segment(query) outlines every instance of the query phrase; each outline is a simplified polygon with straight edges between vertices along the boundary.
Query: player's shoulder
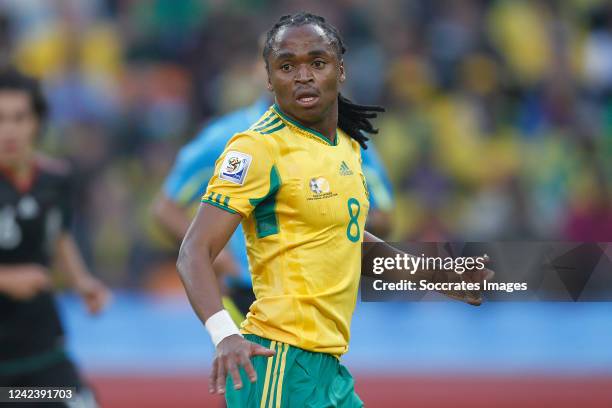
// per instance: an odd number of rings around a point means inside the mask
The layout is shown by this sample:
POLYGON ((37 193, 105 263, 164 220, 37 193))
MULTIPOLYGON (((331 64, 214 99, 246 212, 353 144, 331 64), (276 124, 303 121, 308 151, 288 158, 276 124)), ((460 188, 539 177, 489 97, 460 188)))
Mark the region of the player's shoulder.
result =
POLYGON ((220 116, 213 119, 204 125, 194 139, 183 148, 193 150, 199 150, 216 146, 224 146, 231 137, 233 135, 249 128, 253 120, 253 111, 256 107, 252 106, 239 109, 220 116))
POLYGON ((245 129, 248 128, 249 124, 239 112, 233 112, 212 120, 202 127, 201 129, 194 139, 183 148, 194 150, 200 150, 204 148, 208 148, 220 145, 223 146, 229 139, 232 135, 245 129))
POLYGON ((228 142, 226 147, 226 151, 240 151, 254 156, 263 155, 268 155, 274 150, 274 144, 271 138, 265 136, 258 132, 251 129, 247 129, 233 135, 228 142))
POLYGON ((246 114, 247 107, 227 114, 213 120, 204 126, 195 138, 180 149, 178 156, 180 161, 185 162, 195 162, 200 163, 212 160, 214 162, 221 153, 232 136, 248 128, 250 124, 246 114))
POLYGON ((238 146, 247 148, 256 152, 263 150, 270 152, 275 150, 276 138, 286 127, 282 119, 274 109, 271 107, 245 130, 235 133, 228 142, 228 148, 232 148, 238 146))
POLYGON ((57 178, 68 178, 72 176, 73 172, 73 166, 68 160, 60 158, 52 157, 48 155, 42 153, 38 153, 35 158, 35 161, 38 171, 44 174, 57 178))
POLYGON ((35 163, 39 181, 39 186, 45 186, 41 188, 49 188, 56 191, 61 195, 74 188, 78 176, 75 172, 74 166, 69 160, 60 158, 52 157, 45 154, 37 154, 35 158, 35 163))
POLYGON ((341 129, 339 128, 337 129, 337 133, 336 137, 341 139, 340 143, 344 143, 348 144, 352 153, 360 157, 361 157, 362 151, 361 145, 347 133, 341 129))
POLYGON ((364 166, 370 167, 378 171, 383 171, 383 165, 377 150, 374 144, 370 141, 367 146, 369 147, 365 150, 362 150, 362 157, 364 166))
POLYGON ((208 130, 208 134, 214 134, 218 132, 228 133, 227 132, 229 128, 231 134, 246 129, 250 124, 250 120, 247 114, 249 108, 242 108, 221 116, 211 121, 203 130, 203 136, 207 137, 206 130, 208 130))
POLYGON ((287 127, 283 119, 274 107, 275 106, 270 106, 263 115, 250 126, 246 131, 254 135, 268 136, 272 135, 276 135, 287 128, 287 127))

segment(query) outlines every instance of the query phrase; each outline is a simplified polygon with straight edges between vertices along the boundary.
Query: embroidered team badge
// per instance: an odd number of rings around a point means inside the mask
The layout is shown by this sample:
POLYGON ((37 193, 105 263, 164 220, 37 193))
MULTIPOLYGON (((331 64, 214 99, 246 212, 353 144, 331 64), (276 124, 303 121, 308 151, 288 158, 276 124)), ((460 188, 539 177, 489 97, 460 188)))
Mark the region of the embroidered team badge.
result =
POLYGON ((243 184, 252 160, 251 156, 247 154, 235 151, 228 151, 221 166, 219 177, 221 179, 241 185, 243 184))
POLYGON ((323 177, 315 177, 310 179, 309 184, 310 189, 313 194, 307 198, 308 201, 326 199, 337 196, 339 194, 332 191, 330 185, 329 181, 323 177))
POLYGON ((317 194, 322 194, 327 193, 330 191, 330 187, 329 183, 326 179, 322 177, 317 177, 319 178, 312 178, 310 181, 310 188, 313 193, 319 195, 317 194))

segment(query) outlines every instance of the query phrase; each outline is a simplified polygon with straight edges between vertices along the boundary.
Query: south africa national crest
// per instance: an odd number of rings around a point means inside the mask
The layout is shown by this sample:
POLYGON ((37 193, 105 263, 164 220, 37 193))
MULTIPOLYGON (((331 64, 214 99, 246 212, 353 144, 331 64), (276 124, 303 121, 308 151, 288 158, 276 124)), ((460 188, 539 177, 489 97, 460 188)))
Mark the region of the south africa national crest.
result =
POLYGON ((314 177, 309 180, 309 185, 312 195, 306 199, 309 201, 314 200, 326 199, 337 196, 339 194, 331 191, 330 183, 326 178, 322 177, 314 177))
POLYGON ((228 151, 222 164, 218 178, 231 182, 242 185, 246 177, 252 158, 250 155, 236 151, 228 151))
POLYGON ((330 187, 329 183, 325 178, 321 177, 316 177, 311 179, 309 184, 310 186, 311 191, 316 195, 327 193, 330 191, 330 187))

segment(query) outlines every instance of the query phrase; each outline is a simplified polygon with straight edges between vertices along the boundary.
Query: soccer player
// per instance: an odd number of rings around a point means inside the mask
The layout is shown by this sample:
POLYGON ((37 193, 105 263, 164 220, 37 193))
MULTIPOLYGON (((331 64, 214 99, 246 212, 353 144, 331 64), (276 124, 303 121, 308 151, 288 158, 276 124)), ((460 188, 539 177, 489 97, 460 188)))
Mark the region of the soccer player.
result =
MULTIPOLYGON (((361 148, 367 147, 364 132, 376 133, 370 121, 382 108, 354 104, 339 93, 345 74, 342 56, 345 49, 338 31, 321 17, 306 13, 283 17, 267 34, 263 55, 268 75, 268 87, 275 97, 275 104, 247 130, 232 137, 220 158, 197 213, 182 244, 177 265, 191 304, 211 335, 217 351, 211 373, 210 392, 226 393, 228 407, 259 407, 314 406, 359 407, 363 405, 354 390, 353 379, 338 358, 348 350, 350 321, 355 306, 361 270, 362 241, 382 242, 364 230, 369 203, 361 162, 361 148), (239 331, 222 306, 212 262, 241 221, 245 235, 256 299, 239 331)), ((477 305, 480 299, 465 299, 477 305)))
MULTIPOLYGON (((0 386, 77 387, 78 399, 84 407, 95 407, 96 403, 65 352, 64 334, 53 297, 49 269, 56 258, 77 292, 81 295, 91 313, 99 313, 109 300, 109 290, 87 271, 70 231, 71 217, 70 171, 65 163, 36 154, 34 145, 41 133, 47 110, 38 82, 15 71, 0 71, 0 386)), ((44 406, 65 407, 63 403, 51 403, 44 406)))
MULTIPOLYGON (((194 203, 199 202, 207 187, 207 183, 214 171, 216 161, 222 153, 227 143, 232 136, 247 129, 268 110, 271 103, 267 95, 263 95, 250 106, 235 111, 215 119, 198 134, 195 139, 182 148, 178 155, 176 162, 153 206, 153 214, 157 221, 175 236, 178 240, 182 240, 190 224, 189 209, 194 203)), ((227 297, 223 297, 224 307, 229 310, 234 321, 240 325, 254 299, 244 237, 240 224, 230 239, 227 246, 215 260, 214 265, 217 276, 226 275, 229 291, 227 297)), ((379 235, 385 235, 390 229, 390 213, 392 209, 392 191, 387 174, 373 146, 369 146, 367 150, 362 150, 363 162, 362 166, 370 194, 370 209, 368 219, 368 229, 379 235)), ((256 64, 254 71, 264 70, 263 64, 256 64)))
MULTIPOLYGON (((215 119, 202 130, 195 139, 180 150, 175 164, 153 206, 153 214, 157 221, 176 237, 179 242, 183 239, 190 223, 189 208, 199 201, 206 189, 208 181, 213 173, 216 161, 223 151, 231 136, 246 129, 266 111, 270 104, 267 97, 262 96, 252 105, 215 119)), ((218 276, 226 276, 228 289, 227 297, 223 298, 224 307, 230 311, 233 318, 239 325, 254 300, 244 238, 241 227, 239 225, 225 249, 215 261, 214 266, 218 276)))

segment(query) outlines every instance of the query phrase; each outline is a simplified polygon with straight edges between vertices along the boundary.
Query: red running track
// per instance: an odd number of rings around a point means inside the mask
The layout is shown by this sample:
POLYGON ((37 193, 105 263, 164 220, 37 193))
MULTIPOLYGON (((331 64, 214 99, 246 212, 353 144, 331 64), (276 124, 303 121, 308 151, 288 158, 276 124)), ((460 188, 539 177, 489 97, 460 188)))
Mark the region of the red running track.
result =
MULTIPOLYGON (((403 408, 464 408, 612 408, 612 377, 583 377, 571 378, 504 376, 455 376, 380 376, 356 375, 356 388, 366 407, 403 408)), ((179 407, 183 408, 222 407, 222 398, 207 394, 207 376, 184 375, 168 377, 148 376, 93 376, 90 380, 96 390, 103 408, 135 408, 139 407, 156 408, 179 407)))

